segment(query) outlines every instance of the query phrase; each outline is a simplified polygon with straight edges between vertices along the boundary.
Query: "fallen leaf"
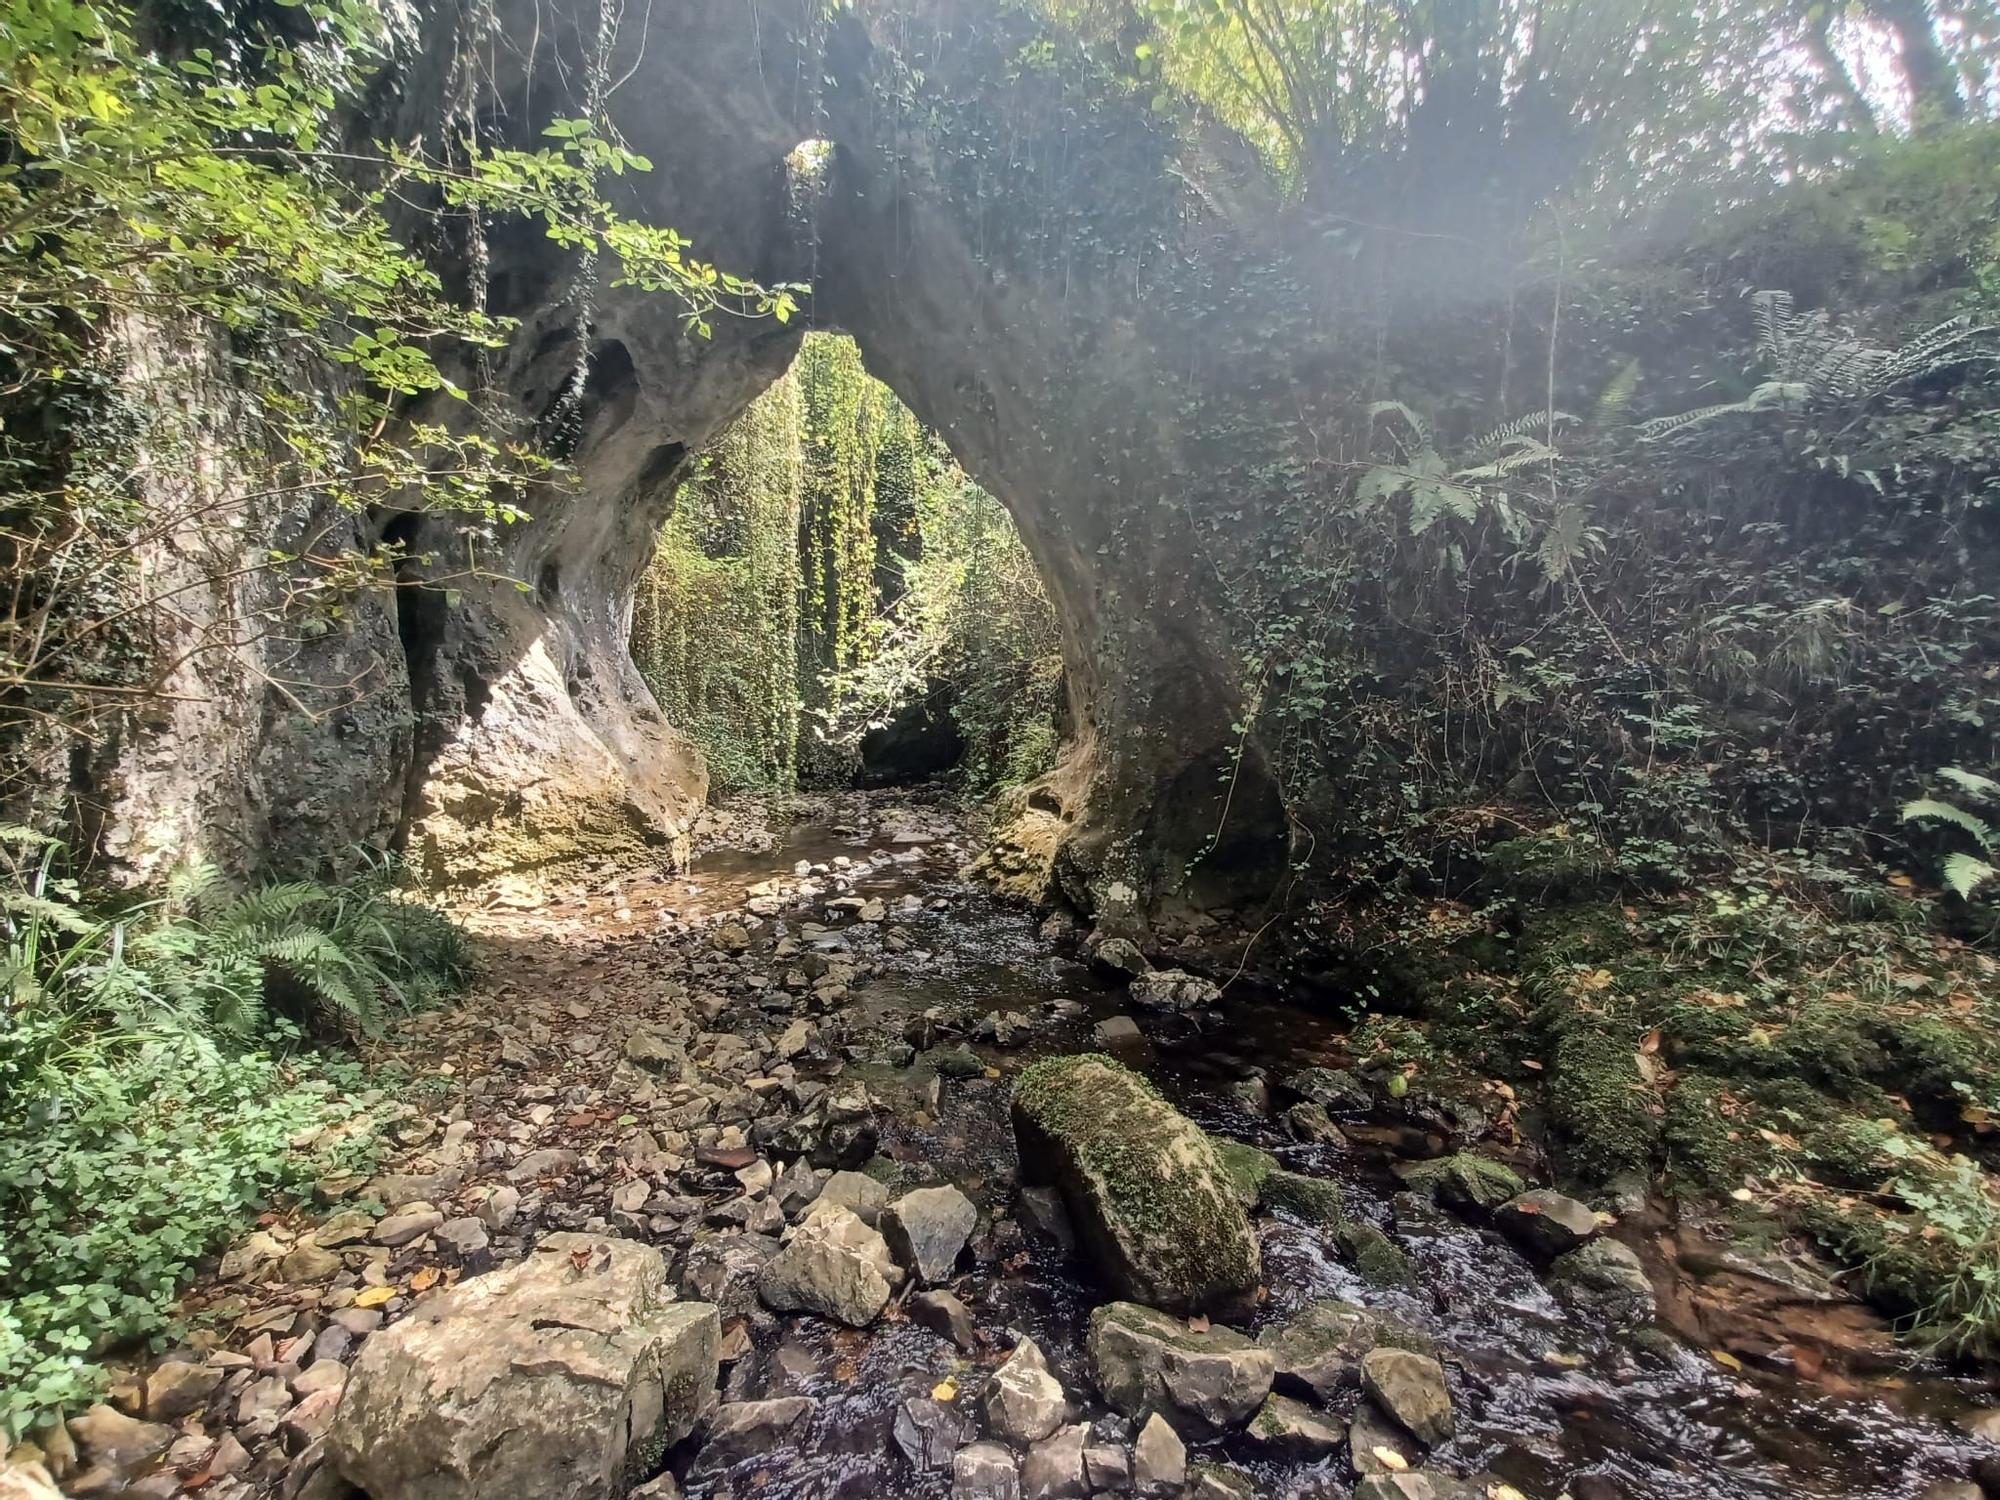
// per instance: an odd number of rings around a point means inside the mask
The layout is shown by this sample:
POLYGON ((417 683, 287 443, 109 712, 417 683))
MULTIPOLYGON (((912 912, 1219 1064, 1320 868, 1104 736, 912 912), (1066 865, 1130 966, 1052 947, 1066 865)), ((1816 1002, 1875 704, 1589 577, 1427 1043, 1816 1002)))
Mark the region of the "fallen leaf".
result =
POLYGON ((958 1388, 954 1379, 948 1378, 934 1386, 931 1392, 931 1398, 941 1403, 949 1403, 955 1400, 958 1394, 958 1388))
POLYGON ((1409 1462, 1400 1452, 1384 1445, 1378 1445, 1371 1449, 1371 1456, 1386 1469, 1392 1472, 1403 1472, 1408 1470, 1409 1462))
POLYGON ((1661 1042, 1661 1033, 1659 1028, 1655 1027, 1649 1031, 1640 1043, 1639 1052, 1649 1056, 1658 1052, 1661 1042))
POLYGON ((438 1282, 440 1273, 437 1268, 427 1266, 416 1271, 410 1279, 409 1285, 411 1290, 417 1292, 427 1291, 438 1282))
POLYGON ((379 1307, 393 1299, 396 1294, 396 1289, 388 1286, 366 1288, 356 1295, 354 1305, 364 1309, 379 1307))
POLYGON ((1794 1366, 1800 1375, 1807 1379, 1817 1379, 1823 1371, 1824 1355, 1820 1350, 1794 1344, 1790 1347, 1794 1366))
POLYGON ((1733 1371, 1741 1371, 1744 1367, 1739 1359, 1726 1351, 1719 1349, 1713 1349, 1709 1351, 1716 1362, 1733 1371))

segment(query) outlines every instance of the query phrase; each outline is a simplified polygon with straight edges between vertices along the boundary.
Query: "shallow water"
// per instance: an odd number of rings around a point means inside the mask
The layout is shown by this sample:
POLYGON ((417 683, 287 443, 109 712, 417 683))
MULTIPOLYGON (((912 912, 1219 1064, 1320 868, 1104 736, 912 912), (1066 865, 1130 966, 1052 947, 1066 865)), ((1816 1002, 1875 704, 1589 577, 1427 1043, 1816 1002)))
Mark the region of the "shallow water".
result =
MULTIPOLYGON (((1909 1500, 1938 1479, 1964 1479, 1981 1451, 1946 1421, 1977 1389, 1923 1366, 1839 1395, 1799 1379, 1726 1370, 1702 1352, 1686 1348, 1665 1368, 1555 1303, 1532 1265, 1499 1237, 1448 1219, 1399 1232, 1389 1202, 1395 1186, 1377 1157, 1294 1143, 1228 1092, 1228 1083, 1261 1069, 1273 1077, 1341 1054, 1341 1018, 1263 1001, 1231 1004, 1225 1033, 1140 1017, 1148 1045, 1122 1056, 1207 1129, 1273 1150, 1286 1165, 1341 1181, 1350 1213, 1386 1229, 1417 1267, 1413 1290, 1385 1292, 1364 1284, 1318 1230, 1281 1220, 1264 1226, 1269 1300, 1246 1332, 1325 1295, 1388 1309, 1437 1338, 1452 1384, 1460 1432, 1428 1462, 1464 1475, 1488 1470, 1538 1500, 1567 1492, 1582 1500, 1793 1500, 1797 1497, 1909 1500)), ((691 878, 696 905, 717 909, 773 875, 790 879, 795 861, 896 854, 848 873, 855 894, 884 897, 910 948, 889 952, 880 927, 854 925, 818 940, 846 944, 881 968, 853 999, 885 1046, 926 1009, 1033 1012, 1037 1022, 1026 1045, 1006 1050, 975 1046, 1004 1076, 932 1082, 930 1070, 864 1062, 854 1069, 886 1103, 881 1149, 924 1180, 953 1180, 985 1211, 1007 1212, 1014 1161, 1006 1076, 1035 1056, 1093 1048, 1091 1022, 1122 1010, 1122 994, 1051 950, 1028 913, 1004 908, 954 873, 964 849, 937 842, 914 852, 850 830, 802 827, 769 855, 721 854, 700 862, 691 878), (1060 1001, 1076 1002, 1073 1015, 1050 1014, 1060 1001)), ((896 1408, 965 1366, 946 1340, 894 1318, 863 1334, 807 1320, 760 1342, 758 1372, 731 1385, 737 1399, 808 1393, 821 1401, 809 1438, 720 1475, 695 1469, 690 1496, 933 1497, 949 1494, 949 1476, 914 1474, 889 1437, 896 1408)), ((1036 1338, 1075 1399, 1090 1395, 1081 1342, 1090 1308, 1109 1297, 1044 1242, 1005 1242, 953 1286, 983 1330, 1016 1329, 1036 1338)), ((1344 1457, 1313 1466, 1261 1464, 1226 1440, 1189 1454, 1241 1463, 1273 1497, 1350 1495, 1344 1457)), ((790 911, 756 933, 759 950, 802 925, 790 911)))

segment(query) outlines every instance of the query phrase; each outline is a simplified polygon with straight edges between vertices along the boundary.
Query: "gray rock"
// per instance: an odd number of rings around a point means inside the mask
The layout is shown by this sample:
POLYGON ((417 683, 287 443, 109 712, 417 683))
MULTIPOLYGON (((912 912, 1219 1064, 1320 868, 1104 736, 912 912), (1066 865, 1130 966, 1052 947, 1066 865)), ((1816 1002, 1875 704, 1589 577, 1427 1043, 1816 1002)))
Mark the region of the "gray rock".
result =
POLYGON ((1185 1445, 1171 1424, 1156 1412, 1149 1415, 1135 1442, 1133 1457, 1133 1486, 1139 1495, 1147 1497, 1177 1496, 1186 1483, 1187 1466, 1185 1445))
POLYGON ((1189 1500, 1263 1500, 1257 1484, 1247 1472, 1230 1465, 1203 1463, 1191 1468, 1186 1494, 1189 1500))
POLYGON ((825 1182, 815 1201, 833 1203, 846 1207, 872 1227, 877 1225, 882 1211, 889 1203, 889 1190, 874 1178, 857 1171, 844 1170, 834 1172, 825 1182))
POLYGON ((900 1276, 884 1238, 851 1211, 823 1198, 798 1226, 789 1242, 762 1268, 757 1281, 759 1298, 772 1310, 811 1312, 854 1327, 865 1327, 879 1316, 900 1276))
POLYGON ((443 1223, 443 1214, 427 1202, 411 1205, 379 1221, 371 1234, 371 1239, 378 1244, 391 1247, 400 1247, 428 1234, 443 1223))
POLYGON ((1270 1391, 1276 1364, 1271 1352, 1237 1332, 1220 1326, 1196 1333, 1182 1319, 1132 1303, 1114 1303, 1099 1308, 1092 1314, 1087 1346, 1093 1377, 1107 1402, 1119 1412, 1135 1418, 1148 1410, 1165 1415, 1178 1431, 1203 1439, 1243 1424, 1258 1409, 1270 1391))
POLYGON ((1364 1391, 1386 1414, 1422 1443, 1433 1446, 1448 1439, 1454 1431, 1452 1404, 1444 1370, 1436 1359, 1398 1349, 1378 1346, 1361 1360, 1361 1380, 1364 1391))
POLYGON ((1019 1470, 1012 1452, 1003 1444, 995 1442, 979 1442, 960 1449, 953 1459, 953 1500, 1021 1500, 1019 1470))
POLYGON ((1549 1270, 1549 1285, 1559 1300, 1576 1311, 1622 1325, 1650 1323, 1657 1313, 1656 1294, 1635 1252, 1616 1240, 1600 1238, 1557 1258, 1549 1270))
POLYGON ((1023 1448, 1052 1435, 1067 1417, 1068 1403, 1063 1388, 1050 1370, 1039 1346, 1031 1339, 1023 1337, 1009 1357, 993 1374, 981 1398, 988 1429, 995 1437, 1023 1448))
POLYGON ((688 1435, 713 1404, 721 1324, 715 1307, 673 1301, 660 1252, 633 1241, 558 1233, 546 1238, 526 1260, 424 1299, 408 1317, 368 1339, 356 1360, 325 1444, 330 1471, 380 1500, 603 1500, 646 1472, 658 1451, 688 1435))
POLYGON ((680 1284, 684 1295, 716 1304, 727 1315, 742 1317, 752 1312, 758 1305, 758 1280, 765 1266, 779 1253, 779 1242, 768 1236, 738 1232, 703 1232, 697 1233, 684 1253, 680 1284))
POLYGON ((576 1152, 563 1148, 544 1148, 528 1153, 506 1173, 510 1183, 519 1184, 532 1182, 541 1178, 566 1174, 578 1164, 579 1158, 576 1152))
POLYGON ((1422 1451, 1419 1445, 1365 1397, 1357 1405, 1348 1429, 1350 1462, 1357 1473, 1363 1476, 1403 1472, 1389 1461, 1389 1455, 1400 1461, 1404 1468, 1413 1467, 1420 1459, 1422 1451))
POLYGON ((490 1240, 486 1225, 477 1216, 464 1216, 443 1221, 434 1232, 435 1238, 449 1247, 461 1257, 468 1257, 489 1248, 490 1240))
POLYGON ((1362 1358, 1379 1346, 1402 1347, 1422 1354, 1435 1352, 1431 1339, 1390 1316, 1335 1299, 1320 1299, 1306 1305, 1285 1323, 1265 1328, 1257 1342, 1274 1357, 1274 1382, 1279 1389, 1328 1403, 1341 1391, 1359 1385, 1362 1358))
POLYGON ((1210 981, 1178 969, 1167 969, 1140 974, 1133 978, 1129 992, 1135 1004, 1172 1013, 1181 1013, 1217 1004, 1221 999, 1221 990, 1210 981))
POLYGON ((1345 1432, 1326 1417, 1301 1403, 1283 1395, 1273 1394, 1266 1399, 1245 1430, 1246 1438, 1256 1450, 1282 1462, 1315 1462, 1339 1450, 1346 1442, 1345 1432))
POLYGON ((1055 1433, 1031 1447, 1021 1468, 1020 1475, 1023 1500, 1082 1500, 1089 1492, 1084 1453, 1089 1428, 1084 1423, 1060 1427, 1055 1433))
POLYGON ((1116 979, 1128 979, 1151 972, 1152 967, 1137 944, 1126 938, 1110 937, 1096 944, 1090 951, 1089 962, 1091 968, 1107 978, 1116 979))
POLYGON ((1601 1227, 1595 1213, 1586 1204, 1551 1190, 1537 1189, 1519 1195, 1498 1206, 1493 1215, 1494 1225, 1536 1259, 1546 1262, 1577 1249, 1597 1237, 1601 1227))
POLYGON ((1343 1211, 1343 1194, 1337 1182, 1279 1169, 1267 1172, 1260 1186, 1261 1200, 1267 1207, 1285 1212, 1310 1225, 1330 1227, 1340 1222, 1343 1211))
POLYGON ((1093 1028, 1093 1035, 1100 1045, 1113 1048, 1133 1046, 1143 1041, 1143 1033, 1134 1019, 1124 1015, 1116 1015, 1096 1022, 1093 1028))
POLYGON ((709 1424, 700 1455, 700 1463, 727 1466, 753 1456, 769 1455, 779 1444, 798 1440, 818 1405, 809 1397, 795 1396, 768 1400, 724 1403, 716 1408, 709 1424))
POLYGON ((954 1410, 932 1399, 919 1397, 905 1400, 899 1408, 892 1424, 892 1436, 899 1449, 919 1473, 940 1472, 950 1469, 954 1455, 970 1435, 965 1422, 954 1410))
POLYGON ((954 1186, 919 1189, 901 1197, 882 1212, 880 1229, 895 1257, 915 1274, 920 1283, 935 1284, 948 1280, 978 1221, 974 1205, 954 1186))
POLYGON ((512 1227, 518 1215, 521 1195, 518 1189, 510 1185, 502 1184, 493 1187, 481 1201, 475 1211, 477 1217, 491 1232, 504 1232, 512 1227))
POLYGON ((1433 1161, 1423 1162, 1403 1172, 1404 1181, 1414 1190, 1425 1193, 1445 1207, 1473 1218, 1484 1218, 1526 1189, 1518 1174, 1503 1164, 1472 1153, 1462 1153, 1433 1161))
POLYGON ((1124 1447, 1116 1443, 1088 1444, 1084 1451, 1085 1472, 1089 1490, 1093 1493, 1125 1493, 1132 1488, 1131 1456, 1124 1447))
POLYGON ((1057 1189, 1046 1186, 1029 1186, 1019 1190, 1017 1215, 1024 1228, 1054 1241, 1065 1254, 1074 1254, 1077 1248, 1075 1233, 1067 1210, 1057 1189))
POLYGON ((1028 1067, 1016 1082, 1012 1114, 1023 1170, 1060 1189, 1079 1239, 1099 1271, 1121 1295, 1133 1301, 1174 1311, 1225 1311, 1248 1306, 1261 1279, 1262 1263, 1255 1233, 1208 1135, 1172 1108, 1146 1081, 1102 1054, 1049 1058, 1028 1067))
POLYGON ((940 1290, 928 1290, 917 1293, 908 1300, 907 1310, 913 1321, 948 1338, 962 1351, 971 1352, 979 1347, 976 1327, 969 1311, 956 1295, 940 1290))

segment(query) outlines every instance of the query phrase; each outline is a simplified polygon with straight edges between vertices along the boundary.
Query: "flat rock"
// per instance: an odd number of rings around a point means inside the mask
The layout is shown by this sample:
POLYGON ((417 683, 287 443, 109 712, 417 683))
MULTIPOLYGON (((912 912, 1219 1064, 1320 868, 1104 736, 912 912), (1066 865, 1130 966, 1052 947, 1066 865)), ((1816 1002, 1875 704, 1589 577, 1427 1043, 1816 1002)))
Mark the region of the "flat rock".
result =
POLYGON ((1081 1500, 1090 1493, 1084 1454, 1089 1430, 1087 1424, 1074 1424, 1062 1427, 1048 1437, 1032 1445, 1021 1467, 1020 1477, 1023 1500, 1081 1500))
POLYGON ((880 1215, 889 1202, 889 1189, 876 1179, 858 1171, 842 1170, 831 1174, 820 1189, 816 1201, 833 1203, 847 1208, 872 1227, 878 1224, 880 1215))
POLYGON ((1388 1347, 1377 1347, 1364 1357, 1361 1364, 1362 1387, 1370 1399, 1398 1424, 1424 1444, 1434 1446, 1450 1438, 1455 1426, 1449 1389, 1442 1365, 1434 1358, 1388 1347))
POLYGON ((1359 1385, 1361 1360, 1378 1346, 1399 1347, 1426 1354, 1434 1353, 1434 1344, 1427 1336, 1388 1315, 1335 1299, 1319 1299, 1306 1305, 1284 1323, 1268 1327, 1259 1334, 1258 1343, 1271 1354, 1274 1364, 1274 1382, 1279 1389, 1327 1403, 1339 1392, 1359 1385))
POLYGON ((721 1321, 713 1305, 673 1302, 661 1253, 635 1241, 571 1234, 547 1236, 526 1260, 423 1299, 406 1318, 372 1336, 360 1349, 325 1443, 330 1471, 378 1500, 604 1500, 644 1473, 654 1454, 689 1434, 713 1404, 721 1321))
POLYGON ((808 1397, 798 1396, 766 1400, 724 1403, 716 1408, 707 1428, 699 1462, 726 1466, 756 1455, 768 1455, 780 1444, 797 1441, 816 1409, 818 1402, 808 1397))
POLYGON ((1109 1284, 1128 1300, 1174 1311, 1226 1311, 1248 1306, 1263 1273, 1258 1241, 1234 1187, 1207 1133, 1173 1109, 1146 1081, 1101 1053, 1045 1059, 1028 1067, 1016 1082, 1012 1114, 1023 1172, 1060 1189, 1082 1247, 1109 1284))
POLYGON ((1584 1203, 1551 1190, 1534 1189, 1506 1201, 1494 1211, 1493 1224, 1537 1260, 1548 1262, 1595 1239, 1601 1228, 1596 1214, 1584 1203))
POLYGON ((1636 1253, 1616 1239, 1600 1238, 1557 1258, 1549 1269, 1549 1285, 1559 1300, 1574 1310, 1622 1325, 1650 1323, 1657 1313, 1656 1293, 1636 1253))
POLYGON ((1221 1000, 1221 991, 1213 982, 1179 969, 1163 969, 1134 975, 1128 991, 1135 1004, 1171 1013, 1182 1013, 1218 1004, 1221 1000))
POLYGON ((1265 1174, 1260 1185, 1261 1200, 1267 1207, 1287 1213, 1307 1224, 1329 1228, 1341 1221, 1343 1213, 1343 1194, 1337 1182, 1280 1169, 1274 1169, 1265 1174))
POLYGON ((1107 1402, 1119 1412, 1135 1418, 1148 1410, 1164 1415, 1180 1433, 1203 1439, 1241 1425, 1258 1409, 1271 1389, 1276 1364, 1272 1352, 1231 1329, 1215 1327, 1197 1333, 1181 1318, 1131 1303, 1113 1303, 1096 1309, 1091 1318, 1087 1346, 1093 1377, 1107 1402))
POLYGON ((84 1467, 101 1465, 118 1470, 133 1470, 166 1450, 176 1436, 173 1427, 135 1419, 102 1402, 69 1420, 66 1426, 84 1467))
POLYGON ((949 1339, 962 1351, 971 1352, 978 1348, 978 1338, 975 1324, 970 1312, 959 1298, 948 1292, 940 1290, 926 1290, 915 1294, 908 1300, 907 1307, 911 1320, 949 1339))
POLYGON ((169 1359, 156 1367, 145 1379, 145 1409, 148 1417, 158 1422, 173 1422, 202 1408, 222 1383, 226 1373, 221 1367, 169 1359))
POLYGON ((951 1468, 954 1455, 970 1435, 965 1422, 953 1409, 927 1397, 905 1399, 892 1422, 892 1437, 905 1457, 919 1473, 942 1472, 951 1468))
POLYGON ((1132 1473, 1135 1492, 1144 1497, 1177 1496, 1186 1484, 1187 1466, 1185 1445, 1171 1424, 1157 1412, 1149 1415, 1134 1444, 1132 1473))

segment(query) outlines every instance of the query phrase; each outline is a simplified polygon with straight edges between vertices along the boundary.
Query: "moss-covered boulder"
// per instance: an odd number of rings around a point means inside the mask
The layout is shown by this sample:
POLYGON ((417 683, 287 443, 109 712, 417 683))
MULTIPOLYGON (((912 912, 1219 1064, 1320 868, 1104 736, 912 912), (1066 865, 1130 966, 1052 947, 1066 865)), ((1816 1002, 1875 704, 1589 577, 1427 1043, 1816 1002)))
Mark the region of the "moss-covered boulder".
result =
POLYGON ((1376 1347, 1398 1348, 1433 1356, 1437 1349, 1431 1338, 1390 1315, 1335 1299, 1320 1299, 1305 1305, 1287 1321, 1266 1327, 1258 1336, 1258 1344, 1274 1357, 1273 1381, 1279 1390, 1310 1396, 1323 1403, 1333 1402, 1341 1391, 1359 1385, 1361 1360, 1376 1347))
POLYGON ((1247 1209, 1257 1207, 1265 1180, 1278 1169, 1277 1159, 1270 1153, 1254 1146, 1220 1137, 1211 1137, 1212 1142, 1239 1201, 1247 1209))
POLYGON ((1109 1406, 1134 1419, 1150 1411, 1164 1416, 1179 1433, 1199 1441, 1242 1425, 1258 1410, 1271 1390, 1276 1358, 1268 1348, 1226 1327, 1191 1328, 1186 1320, 1146 1307, 1120 1302, 1098 1307, 1091 1316, 1087 1345, 1091 1374, 1109 1406))
POLYGON ((1414 1190, 1427 1194, 1443 1206, 1473 1218, 1487 1218, 1504 1203, 1523 1192, 1526 1186, 1517 1173, 1503 1164, 1469 1152, 1422 1163, 1402 1173, 1404 1182, 1414 1190))
POLYGON ((1224 1311, 1249 1303, 1263 1274, 1258 1243, 1230 1175, 1207 1134, 1171 1107, 1146 1081, 1105 1055, 1085 1054, 1044 1059, 1023 1071, 1016 1083, 1012 1113, 1024 1181, 1050 1183, 1061 1190, 1082 1246, 1106 1282, 1131 1301, 1176 1311, 1224 1311))
POLYGON ((1329 1228, 1340 1222, 1343 1212, 1343 1198, 1339 1184, 1328 1180, 1279 1169, 1267 1174, 1262 1184, 1261 1199, 1265 1206, 1288 1213, 1308 1224, 1329 1228))

